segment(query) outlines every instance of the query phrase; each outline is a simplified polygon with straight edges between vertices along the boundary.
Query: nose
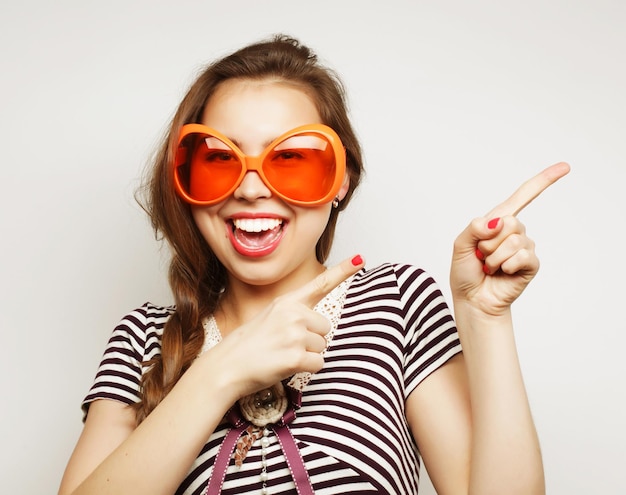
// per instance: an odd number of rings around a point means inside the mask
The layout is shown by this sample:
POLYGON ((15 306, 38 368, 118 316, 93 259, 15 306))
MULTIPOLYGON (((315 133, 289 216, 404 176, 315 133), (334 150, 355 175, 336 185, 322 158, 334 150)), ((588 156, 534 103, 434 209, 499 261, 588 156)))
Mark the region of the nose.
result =
POLYGON ((256 171, 248 171, 244 176, 243 180, 235 190, 233 194, 236 199, 242 199, 248 201, 253 201, 264 198, 269 198, 273 195, 270 190, 263 181, 256 171))

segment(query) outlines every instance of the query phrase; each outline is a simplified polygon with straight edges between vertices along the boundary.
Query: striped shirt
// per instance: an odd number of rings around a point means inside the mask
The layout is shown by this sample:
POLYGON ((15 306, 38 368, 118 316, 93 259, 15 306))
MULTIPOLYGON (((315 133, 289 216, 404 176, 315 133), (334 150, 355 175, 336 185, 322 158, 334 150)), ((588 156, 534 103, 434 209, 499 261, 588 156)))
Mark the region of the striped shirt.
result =
MULTIPOLYGON (((405 400, 421 381, 461 350, 454 322, 447 304, 433 279, 421 269, 408 265, 383 264, 367 271, 363 270, 354 277, 348 289, 338 325, 326 354, 324 368, 314 375, 304 389, 302 405, 290 427, 299 448, 316 494, 417 494, 420 463, 417 449, 405 418, 405 400)), ((115 329, 107 347, 94 383, 83 404, 85 412, 92 401, 105 398, 131 404, 140 400, 139 391, 143 363, 160 352, 160 338, 165 322, 175 309, 147 304, 126 316, 115 329)), ((253 445, 239 469, 231 461, 222 490, 222 495, 258 494, 261 489, 261 441, 253 445)), ((206 487, 217 452, 230 427, 224 422, 212 434, 176 494, 200 495, 206 487)), ((269 494, 296 495, 295 486, 276 436, 272 432, 266 454, 269 494)))

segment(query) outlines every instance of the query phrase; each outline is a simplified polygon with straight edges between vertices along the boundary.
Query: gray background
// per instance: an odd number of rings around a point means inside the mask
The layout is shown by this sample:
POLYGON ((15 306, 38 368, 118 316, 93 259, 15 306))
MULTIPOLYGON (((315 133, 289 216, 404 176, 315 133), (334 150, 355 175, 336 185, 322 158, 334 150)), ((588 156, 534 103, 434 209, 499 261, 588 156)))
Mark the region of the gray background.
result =
MULTIPOLYGON (((521 215, 537 245, 543 269, 515 306, 515 317, 520 356, 544 453, 548 489, 551 494, 626 493, 623 464, 626 458, 625 399, 624 240, 626 165, 626 4, 620 0, 572 1, 323 1, 110 1, 106 2, 26 0, 0 6, 0 137, 2 192, 0 196, 0 389, 3 393, 0 422, 0 492, 15 494, 55 493, 64 467, 82 426, 79 405, 92 380, 110 331, 122 315, 146 301, 169 303, 170 295, 163 275, 167 253, 154 240, 146 219, 132 197, 138 178, 183 93, 203 63, 274 32, 288 32, 315 48, 323 60, 339 71, 349 90, 352 116, 364 146, 368 176, 353 205, 340 222, 333 260, 361 252, 372 266, 383 261, 415 262, 436 276, 447 296, 449 260, 453 239, 472 217, 484 214, 546 165, 563 160, 571 163, 573 172, 530 205, 521 215)), ((434 493, 425 481, 423 494, 434 493)))

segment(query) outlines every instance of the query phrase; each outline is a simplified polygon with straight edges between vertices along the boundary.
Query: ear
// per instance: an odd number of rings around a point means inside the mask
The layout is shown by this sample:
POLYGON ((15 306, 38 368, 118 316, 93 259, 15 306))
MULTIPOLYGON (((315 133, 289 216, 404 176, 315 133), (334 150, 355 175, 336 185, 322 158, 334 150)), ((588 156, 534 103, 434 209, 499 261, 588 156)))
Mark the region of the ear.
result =
POLYGON ((342 185, 337 194, 337 199, 338 197, 339 201, 343 200, 347 193, 349 189, 350 183, 350 178, 348 173, 345 173, 344 178, 342 185))

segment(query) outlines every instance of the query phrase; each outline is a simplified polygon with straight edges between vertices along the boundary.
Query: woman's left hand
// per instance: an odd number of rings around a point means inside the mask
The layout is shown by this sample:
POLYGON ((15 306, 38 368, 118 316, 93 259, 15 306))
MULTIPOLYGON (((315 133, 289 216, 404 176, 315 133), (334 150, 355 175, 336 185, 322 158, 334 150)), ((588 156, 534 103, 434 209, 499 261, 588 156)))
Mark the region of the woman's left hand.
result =
POLYGON ((513 302, 522 292, 538 271, 539 261, 534 251, 534 242, 526 236, 524 225, 516 218, 517 214, 547 188, 570 171, 570 166, 565 163, 556 163, 526 182, 508 199, 484 217, 475 219, 470 224, 455 240, 450 278, 451 288, 455 305, 466 303, 487 315, 498 316, 504 314, 513 302))

